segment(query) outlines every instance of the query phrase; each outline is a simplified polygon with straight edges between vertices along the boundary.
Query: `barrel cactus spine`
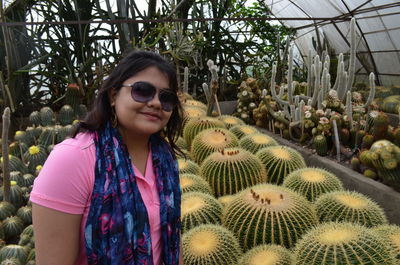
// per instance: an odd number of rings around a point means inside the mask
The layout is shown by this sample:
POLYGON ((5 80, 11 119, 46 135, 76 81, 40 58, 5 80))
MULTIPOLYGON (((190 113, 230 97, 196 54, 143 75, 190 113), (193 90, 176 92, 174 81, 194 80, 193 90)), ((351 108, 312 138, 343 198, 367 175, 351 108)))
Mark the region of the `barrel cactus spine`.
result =
POLYGON ((53 111, 50 107, 42 107, 39 112, 40 116, 40 124, 43 126, 47 126, 54 125, 54 121, 55 115, 53 111))
POLYGON ((384 212, 380 206, 364 195, 353 191, 335 191, 321 195, 315 202, 316 210, 320 222, 340 221, 347 222, 352 222, 369 227, 373 227, 378 225, 387 224, 388 221, 384 212))
POLYGON ((188 106, 192 106, 197 107, 206 111, 207 110, 207 106, 202 102, 197 100, 194 100, 188 99, 184 101, 182 105, 185 107, 188 106))
POLYGON ((9 217, 2 221, 1 225, 0 225, 4 231, 6 241, 9 242, 17 242, 18 240, 19 235, 20 235, 24 228, 24 226, 23 222, 20 218, 16 216, 11 216, 13 217, 9 217))
MULTIPOLYGON (((18 186, 16 181, 10 181, 10 189, 9 193, 10 199, 10 203, 13 204, 16 209, 18 209, 19 208, 25 204, 25 201, 23 196, 23 192, 20 186, 18 186)), ((0 191, 0 200, 3 200, 4 186, 1 186, 0 191)))
POLYGON ((29 147, 28 151, 26 151, 24 155, 24 159, 28 164, 28 168, 30 172, 30 173, 34 173, 37 165, 43 165, 47 158, 47 153, 44 147, 43 147, 39 145, 34 145, 29 147))
POLYGON ((200 168, 198 164, 188 159, 179 158, 178 161, 178 165, 179 173, 182 174, 193 174, 195 175, 199 174, 200 170, 200 168))
MULTIPOLYGON (((11 155, 9 155, 9 170, 12 171, 18 171, 24 174, 27 173, 28 173, 28 169, 24 163, 23 163, 21 159, 15 156, 11 155)), ((0 163, 3 163, 3 158, 0 158, 0 163)))
POLYGON ((397 261, 399 265, 400 263, 400 226, 391 224, 392 225, 381 225, 373 228, 372 231, 376 232, 385 242, 391 249, 393 254, 397 261))
POLYGON ((58 114, 58 120, 60 123, 60 124, 64 126, 72 123, 75 118, 75 116, 74 109, 69 105, 66 105, 62 106, 58 114))
POLYGON ((29 115, 29 119, 32 125, 37 126, 39 126, 41 124, 41 120, 39 111, 34 111, 29 115))
POLYGON ((394 258, 387 245, 383 242, 381 238, 367 228, 363 226, 351 223, 338 223, 332 222, 319 225, 303 236, 296 246, 295 251, 295 265, 342 265, 365 264, 370 264, 395 265, 394 258))
POLYGON ((11 244, 4 247, 0 250, 0 261, 2 261, 2 262, 7 259, 15 259, 21 263, 19 264, 25 264, 27 259, 28 253, 24 247, 18 245, 12 244, 11 244))
POLYGON ((255 246, 263 244, 278 244, 290 248, 294 246, 298 239, 309 229, 318 223, 316 214, 313 205, 302 196, 287 188, 271 184, 260 184, 244 190, 236 195, 232 202, 229 203, 223 213, 222 221, 223 225, 235 233, 242 247, 246 250, 250 249, 255 246))
POLYGON ((209 224, 196 227, 183 234, 182 240, 183 252, 183 260, 185 265, 235 265, 242 254, 242 251, 236 238, 232 232, 225 228, 219 225, 214 225, 209 224))
POLYGON ((190 147, 192 157, 194 161, 200 165, 209 155, 216 151, 221 150, 227 148, 234 147, 238 146, 238 141, 235 135, 226 129, 218 128, 211 128, 200 132, 199 134, 194 137, 191 148, 190 147))
POLYGON ((201 117, 203 118, 198 118, 190 119, 185 125, 183 131, 183 137, 185 140, 188 146, 191 147, 192 142, 195 136, 202 131, 206 129, 213 128, 225 128, 225 126, 223 122, 218 120, 218 119, 210 117, 201 117))
POLYGON ((182 194, 182 198, 181 211, 182 231, 184 232, 201 224, 220 224, 221 221, 222 207, 221 203, 211 195, 199 192, 190 192, 182 194))
POLYGON ((196 119, 200 117, 205 117, 206 115, 206 111, 198 107, 190 106, 186 106, 184 107, 183 120, 183 127, 192 119, 196 119))
POLYGON ((303 168, 294 171, 289 174, 285 179, 282 186, 289 188, 297 192, 306 197, 309 201, 313 202, 321 195, 333 191, 343 190, 343 186, 340 180, 333 174, 323 169, 317 168, 303 168))
POLYGON ((3 201, 1 201, 0 204, 0 221, 2 221, 8 217, 9 217, 13 216, 16 212, 16 209, 14 205, 9 202, 3 201))
POLYGON ((248 125, 237 125, 233 126, 229 129, 232 133, 236 135, 236 136, 239 140, 244 136, 259 132, 258 129, 252 126, 248 125))
POLYGON ((192 174, 180 174, 180 184, 182 192, 182 193, 193 192, 204 192, 202 193, 212 194, 212 191, 210 186, 207 181, 202 178, 199 176, 192 174))
POLYGON ((253 248, 245 253, 241 258, 238 264, 241 265, 292 265, 294 260, 293 255, 289 250, 279 245, 271 244, 267 244, 265 245, 261 245, 253 248))
POLYGON ((265 147, 273 146, 277 146, 278 144, 273 138, 261 133, 252 133, 254 134, 247 135, 242 137, 239 142, 239 146, 246 150, 250 151, 251 153, 255 154, 261 149, 265 147))
POLYGON ((53 128, 55 127, 47 126, 42 131, 38 139, 38 144, 44 147, 46 147, 48 146, 56 143, 56 139, 57 135, 56 130, 53 128))
POLYGON ((267 147, 260 150, 255 155, 261 160, 264 165, 267 172, 268 178, 267 182, 272 183, 281 184, 284 180, 287 175, 295 170, 306 167, 306 164, 304 159, 299 152, 289 147, 285 146, 270 146, 272 147, 267 147))
POLYGON ((20 208, 19 208, 17 212, 17 216, 21 219, 24 225, 24 227, 28 226, 28 225, 32 224, 32 208, 28 206, 24 206, 20 208))
POLYGON ((227 148, 219 152, 215 152, 206 158, 200 167, 200 176, 207 180, 211 187, 216 197, 234 194, 245 188, 261 183, 265 183, 267 176, 264 168, 260 160, 253 154, 241 148, 227 148))
POLYGON ((229 115, 222 115, 216 118, 220 119, 219 120, 223 121, 227 128, 228 129, 229 129, 234 126, 239 125, 245 125, 245 123, 240 119, 236 117, 229 115))

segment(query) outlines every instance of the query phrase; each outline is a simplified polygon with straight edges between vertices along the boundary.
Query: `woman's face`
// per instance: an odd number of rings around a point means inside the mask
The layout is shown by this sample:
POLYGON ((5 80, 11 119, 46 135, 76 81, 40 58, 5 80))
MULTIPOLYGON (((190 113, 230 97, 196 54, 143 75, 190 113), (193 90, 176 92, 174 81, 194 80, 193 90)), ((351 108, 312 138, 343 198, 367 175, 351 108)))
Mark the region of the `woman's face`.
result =
POLYGON ((124 85, 129 84, 133 84, 140 81, 150 83, 156 88, 157 92, 153 99, 145 103, 141 103, 134 100, 131 95, 132 88, 128 86, 124 86, 116 93, 112 93, 110 97, 111 104, 115 109, 118 120, 118 125, 123 134, 149 136, 159 131, 164 127, 165 127, 171 117, 172 111, 168 112, 162 109, 159 99, 159 93, 160 89, 170 89, 169 84, 169 80, 166 74, 162 72, 155 67, 149 67, 144 70, 136 74, 123 82, 124 85))

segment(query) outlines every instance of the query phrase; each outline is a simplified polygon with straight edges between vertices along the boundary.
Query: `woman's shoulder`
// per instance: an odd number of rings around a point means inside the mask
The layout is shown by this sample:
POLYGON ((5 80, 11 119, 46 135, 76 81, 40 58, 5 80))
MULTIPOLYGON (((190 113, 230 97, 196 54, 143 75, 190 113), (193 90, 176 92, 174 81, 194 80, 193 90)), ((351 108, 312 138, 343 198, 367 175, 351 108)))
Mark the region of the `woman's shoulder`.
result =
POLYGON ((55 147, 70 147, 80 149, 82 150, 87 149, 91 147, 94 147, 94 141, 93 139, 94 133, 88 132, 82 132, 84 133, 79 133, 73 138, 69 138, 56 145, 55 147))

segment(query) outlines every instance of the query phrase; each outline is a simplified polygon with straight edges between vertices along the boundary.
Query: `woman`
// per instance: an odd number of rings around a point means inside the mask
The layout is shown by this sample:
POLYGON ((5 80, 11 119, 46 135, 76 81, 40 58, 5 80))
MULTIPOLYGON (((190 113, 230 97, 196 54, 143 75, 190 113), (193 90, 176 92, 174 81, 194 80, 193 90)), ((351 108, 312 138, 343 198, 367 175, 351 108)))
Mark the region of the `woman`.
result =
POLYGON ((181 107, 177 95, 177 80, 174 68, 160 56, 152 52, 136 51, 125 57, 108 77, 96 97, 94 107, 85 119, 78 126, 73 137, 57 145, 51 153, 35 182, 30 199, 33 205, 33 220, 35 237, 36 259, 38 265, 127 264, 167 265, 183 264, 180 251, 180 202, 181 198, 177 166, 174 152, 179 151, 173 140, 180 133, 181 117, 181 107), (166 135, 168 142, 163 139, 160 134, 166 135))

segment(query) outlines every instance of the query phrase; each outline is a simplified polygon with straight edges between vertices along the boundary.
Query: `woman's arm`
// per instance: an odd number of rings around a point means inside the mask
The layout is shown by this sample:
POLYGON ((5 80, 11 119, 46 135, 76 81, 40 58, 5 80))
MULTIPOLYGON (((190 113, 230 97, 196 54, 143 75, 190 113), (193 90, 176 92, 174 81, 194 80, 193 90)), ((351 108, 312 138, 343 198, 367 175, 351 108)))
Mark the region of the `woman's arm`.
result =
POLYGON ((78 255, 80 243, 79 245, 80 226, 82 215, 78 214, 71 214, 65 213, 41 206, 34 203, 32 205, 32 216, 35 240, 36 260, 36 265, 73 265, 78 255))

